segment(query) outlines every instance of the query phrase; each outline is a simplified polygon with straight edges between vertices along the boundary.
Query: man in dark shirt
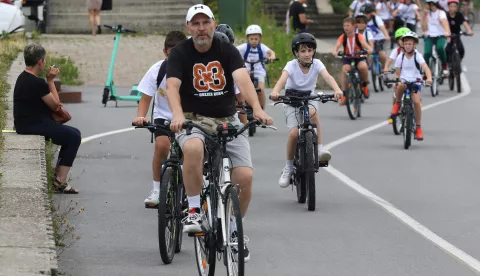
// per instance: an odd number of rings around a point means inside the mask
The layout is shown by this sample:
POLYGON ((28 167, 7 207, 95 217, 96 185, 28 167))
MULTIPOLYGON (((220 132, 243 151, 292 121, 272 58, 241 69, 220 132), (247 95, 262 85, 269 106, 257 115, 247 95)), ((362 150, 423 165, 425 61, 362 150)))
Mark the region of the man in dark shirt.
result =
MULTIPOLYGON (((191 38, 174 47, 169 54, 169 64, 167 68, 167 96, 173 117, 170 127, 173 131, 178 132, 182 129, 182 125, 186 119, 205 125, 209 124, 213 127, 220 123, 242 124, 234 116, 236 112, 234 82, 253 109, 256 119, 262 120, 268 126, 274 122, 261 108, 254 87, 238 50, 232 44, 224 44, 219 40, 213 38, 215 23, 213 14, 207 6, 200 4, 190 7, 186 17, 186 22, 191 38)), ((189 204, 189 215, 184 222, 184 232, 195 233, 201 232, 202 218, 200 214, 200 194, 203 182, 204 146, 204 136, 194 130, 191 135, 186 135, 185 130, 177 134, 177 140, 182 148, 184 156, 183 169, 183 177, 189 204)), ((232 183, 240 184, 240 192, 239 199, 242 218, 247 211, 251 196, 253 170, 248 139, 245 135, 241 135, 227 144, 227 151, 231 159, 232 167, 232 183)), ((245 262, 250 258, 248 250, 245 246, 245 262)))
POLYGON ((307 25, 308 25, 314 22, 313 21, 309 19, 306 18, 304 5, 306 1, 307 0, 296 0, 290 5, 289 12, 289 16, 294 18, 293 19, 293 29, 299 33, 306 32, 307 32, 307 25))

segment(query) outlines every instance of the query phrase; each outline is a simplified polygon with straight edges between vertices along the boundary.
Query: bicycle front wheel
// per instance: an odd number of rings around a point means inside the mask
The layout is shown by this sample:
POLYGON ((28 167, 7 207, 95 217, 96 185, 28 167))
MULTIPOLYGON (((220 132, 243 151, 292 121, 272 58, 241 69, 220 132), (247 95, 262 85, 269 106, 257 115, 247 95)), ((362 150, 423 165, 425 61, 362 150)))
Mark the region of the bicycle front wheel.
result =
POLYGON ((226 189, 225 218, 224 223, 227 236, 227 242, 225 250, 225 263, 227 271, 227 275, 244 276, 245 254, 245 248, 243 230, 242 218, 238 196, 237 186, 232 185, 226 189))
POLYGON ((357 100, 356 89, 353 83, 348 83, 349 88, 348 88, 346 97, 345 104, 347 107, 347 111, 349 116, 351 120, 355 120, 358 116, 357 100))
POLYGON ((306 186, 305 177, 303 173, 305 169, 305 147, 301 144, 297 144, 297 153, 295 157, 297 161, 295 175, 295 183, 297 195, 297 199, 298 203, 305 203, 306 201, 306 186))
POLYGON ((178 236, 179 226, 180 219, 176 217, 180 208, 177 198, 177 189, 178 183, 176 183, 178 170, 171 167, 168 167, 163 174, 160 186, 160 190, 158 210, 158 234, 160 255, 162 260, 165 264, 169 264, 173 261, 176 244, 176 240, 178 236))
POLYGON ((413 126, 413 112, 412 107, 410 103, 409 103, 405 105, 405 109, 404 126, 403 136, 404 140, 404 149, 408 149, 410 147, 411 143, 412 132, 413 126))
POLYGON ((307 206, 309 211, 314 211, 316 206, 316 200, 315 177, 315 173, 314 169, 315 165, 314 148, 314 138, 312 132, 307 132, 305 135, 305 141, 306 145, 305 150, 306 150, 305 155, 305 163, 306 169, 304 175, 306 186, 307 202, 307 206))
POLYGON ((376 58, 374 58, 371 65, 371 76, 374 89, 375 92, 379 92, 377 85, 377 62, 379 62, 374 59, 376 58))

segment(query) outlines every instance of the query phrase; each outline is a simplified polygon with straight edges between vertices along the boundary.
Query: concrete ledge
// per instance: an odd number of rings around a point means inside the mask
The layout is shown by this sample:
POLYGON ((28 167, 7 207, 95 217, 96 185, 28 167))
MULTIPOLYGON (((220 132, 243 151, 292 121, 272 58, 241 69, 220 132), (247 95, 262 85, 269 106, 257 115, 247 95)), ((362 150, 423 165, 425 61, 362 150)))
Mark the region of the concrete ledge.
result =
POLYGON ((82 101, 82 92, 63 91, 60 93, 59 94, 60 102, 65 103, 81 103, 82 101))
MULTIPOLYGON (((45 140, 42 136, 19 135, 15 133, 3 133, 4 139, 4 149, 0 162, 0 171, 2 175, 0 186, 0 276, 13 275, 25 276, 36 275, 57 275, 58 268, 57 257, 53 234, 52 221, 48 199, 47 188, 47 178, 45 148, 45 140)), ((17 76, 23 69, 23 56, 21 53, 14 63, 7 77, 12 88, 10 92, 9 99, 13 98, 13 89, 17 76)), ((7 100, 10 108, 7 113, 7 129, 13 129, 12 102, 7 100)))

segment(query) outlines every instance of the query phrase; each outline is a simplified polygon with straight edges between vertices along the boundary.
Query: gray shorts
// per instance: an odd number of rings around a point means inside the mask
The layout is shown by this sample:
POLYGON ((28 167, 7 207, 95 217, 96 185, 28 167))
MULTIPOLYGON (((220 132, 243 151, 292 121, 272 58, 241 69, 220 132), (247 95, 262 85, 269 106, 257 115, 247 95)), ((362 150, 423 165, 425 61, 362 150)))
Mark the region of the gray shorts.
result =
POLYGON ((254 73, 254 78, 257 78, 259 83, 265 83, 265 75, 260 74, 256 73, 254 73))
MULTIPOLYGON (((250 147, 246 132, 245 132, 235 138, 231 141, 227 143, 226 149, 231 161, 232 166, 233 168, 240 167, 246 167, 253 168, 250 151, 250 147)), ((203 134, 197 129, 193 127, 191 135, 186 135, 186 131, 184 130, 177 134, 176 138, 182 150, 185 142, 193 138, 198 138, 202 140, 205 145, 205 138, 203 134)), ((231 124, 239 126, 240 129, 243 125, 236 116, 235 121, 231 122, 231 124)))
POLYGON ((374 50, 376 54, 377 52, 377 54, 382 51, 385 51, 385 42, 386 40, 382 39, 384 40, 375 40, 374 43, 374 50))
MULTIPOLYGON (((297 127, 304 122, 303 111, 300 107, 294 107, 286 104, 285 103, 283 107, 284 113, 284 115, 286 119, 286 123, 288 131, 292 129, 297 127)), ((311 108, 315 108, 313 109, 318 110, 318 101, 309 101, 310 107, 311 108)), ((310 120, 312 120, 313 116, 318 116, 316 112, 312 113, 311 111, 310 113, 310 120)))

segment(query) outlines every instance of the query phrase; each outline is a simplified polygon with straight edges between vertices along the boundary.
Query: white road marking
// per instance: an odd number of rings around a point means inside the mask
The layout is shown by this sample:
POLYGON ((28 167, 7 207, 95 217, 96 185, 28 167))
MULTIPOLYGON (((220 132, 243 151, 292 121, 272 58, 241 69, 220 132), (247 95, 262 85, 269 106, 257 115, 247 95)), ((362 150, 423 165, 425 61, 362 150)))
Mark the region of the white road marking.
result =
MULTIPOLYGON (((476 272, 480 274, 480 262, 476 259, 442 238, 420 223, 387 201, 366 189, 357 182, 347 176, 332 166, 330 166, 324 169, 342 182, 359 193, 375 203, 400 220, 409 226, 415 231, 427 239, 468 266, 476 272)), ((326 145, 325 148, 330 149, 382 127, 388 124, 388 122, 382 122, 351 134, 326 145)), ((464 97, 471 93, 471 90, 467 79, 462 73, 461 78, 464 91, 456 96, 433 103, 423 107, 423 110, 427 110, 459 99, 464 97)))
MULTIPOLYGON (((416 220, 396 207, 392 204, 371 192, 352 179, 333 167, 334 166, 330 166, 324 169, 342 182, 359 193, 380 206, 406 224, 422 236, 467 265, 476 272, 480 274, 480 262, 471 256, 440 237, 416 220)), ((330 143, 325 146, 326 149, 330 149, 387 125, 387 120, 356 132, 330 143)), ((471 90, 467 79, 463 73, 461 76, 464 91, 456 96, 433 103, 423 107, 423 110, 427 110, 462 98, 470 94, 471 90)), ((133 127, 123 129, 102 133, 82 139, 82 144, 102 137, 135 130, 133 127)))

